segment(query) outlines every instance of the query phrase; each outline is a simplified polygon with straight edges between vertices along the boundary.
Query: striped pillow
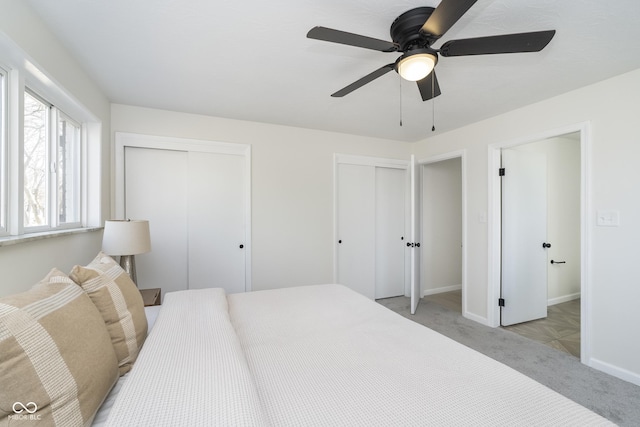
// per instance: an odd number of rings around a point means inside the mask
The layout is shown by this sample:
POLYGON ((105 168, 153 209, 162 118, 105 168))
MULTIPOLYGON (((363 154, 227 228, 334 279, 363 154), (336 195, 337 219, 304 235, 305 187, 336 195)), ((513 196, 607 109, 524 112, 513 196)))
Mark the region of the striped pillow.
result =
POLYGON ((138 289, 125 271, 110 257, 101 252, 87 267, 75 266, 69 276, 84 289, 100 312, 105 322, 110 335, 112 344, 118 359, 120 375, 124 374, 130 370, 147 335, 147 324, 142 297, 138 289))
POLYGON ((102 317, 88 296, 61 271, 53 269, 46 277, 29 291, 0 299, 0 425, 9 425, 33 422, 38 419, 45 425, 70 426, 89 425, 102 402, 118 378, 118 363, 102 317))

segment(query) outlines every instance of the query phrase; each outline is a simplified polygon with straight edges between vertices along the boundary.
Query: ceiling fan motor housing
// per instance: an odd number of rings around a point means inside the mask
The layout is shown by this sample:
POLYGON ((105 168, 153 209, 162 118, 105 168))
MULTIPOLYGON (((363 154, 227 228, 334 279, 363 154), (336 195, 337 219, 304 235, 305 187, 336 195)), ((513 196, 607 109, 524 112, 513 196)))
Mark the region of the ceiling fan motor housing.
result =
POLYGON ((427 35, 423 35, 419 32, 423 26, 435 9, 431 7, 419 7, 405 12, 396 18, 391 25, 390 32, 391 37, 394 43, 398 45, 400 51, 405 52, 411 49, 428 47, 436 38, 430 39, 427 35))
POLYGON ((390 28, 391 41, 383 40, 319 26, 314 27, 307 33, 307 37, 315 39, 383 52, 398 52, 402 54, 396 61, 382 66, 331 95, 335 97, 341 97, 367 84, 393 70, 406 80, 417 82, 423 101, 435 98, 441 94, 434 67, 437 63, 439 56, 446 57, 531 52, 537 52, 543 49, 555 35, 555 30, 539 31, 470 38, 466 39, 449 40, 438 49, 430 47, 438 40, 475 4, 477 0, 440 0, 437 8, 427 7, 419 7, 404 12, 393 21, 390 28))

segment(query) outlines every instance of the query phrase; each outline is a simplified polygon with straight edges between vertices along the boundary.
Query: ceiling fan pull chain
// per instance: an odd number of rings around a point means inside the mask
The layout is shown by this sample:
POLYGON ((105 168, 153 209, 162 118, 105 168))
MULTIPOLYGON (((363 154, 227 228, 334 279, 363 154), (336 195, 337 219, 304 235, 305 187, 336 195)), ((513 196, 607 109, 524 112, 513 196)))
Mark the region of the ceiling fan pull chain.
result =
POLYGON ((400 121, 399 122, 401 128, 403 126, 402 117, 402 112, 403 114, 402 107, 402 78, 399 78, 399 100, 400 117, 400 121))
POLYGON ((431 91, 432 97, 432 132, 436 131, 435 130, 435 80, 434 75, 435 77, 435 71, 432 71, 431 75, 431 79, 432 93, 431 91))

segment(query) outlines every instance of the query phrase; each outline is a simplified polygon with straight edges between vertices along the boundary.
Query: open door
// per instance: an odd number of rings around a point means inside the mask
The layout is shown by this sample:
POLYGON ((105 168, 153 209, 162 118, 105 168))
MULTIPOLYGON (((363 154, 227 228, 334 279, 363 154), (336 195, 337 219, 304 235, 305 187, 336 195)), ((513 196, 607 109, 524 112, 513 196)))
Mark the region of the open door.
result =
POLYGON ((419 273, 420 269, 419 256, 420 240, 419 225, 419 195, 418 166, 414 157, 412 154, 410 168, 410 185, 411 235, 408 243, 409 247, 411 263, 411 314, 415 314, 420 300, 420 295, 421 291, 419 273))
POLYGON ((502 252, 501 325, 506 326, 546 317, 547 313, 547 249, 551 244, 546 241, 547 235, 547 163, 545 154, 515 149, 502 149, 502 166, 504 173, 502 177, 502 252))

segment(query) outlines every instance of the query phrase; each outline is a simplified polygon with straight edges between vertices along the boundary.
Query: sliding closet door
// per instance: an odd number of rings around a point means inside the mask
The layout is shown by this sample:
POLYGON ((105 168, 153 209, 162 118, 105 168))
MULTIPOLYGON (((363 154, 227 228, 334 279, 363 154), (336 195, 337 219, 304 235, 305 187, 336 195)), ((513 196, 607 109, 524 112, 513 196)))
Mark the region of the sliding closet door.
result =
POLYGON ((223 287, 228 293, 245 292, 245 196, 245 160, 243 156, 213 153, 189 152, 188 198, 189 202, 188 216, 189 266, 189 288, 223 287))
POLYGON ((338 205, 337 222, 338 241, 337 250, 337 282, 344 285, 374 300, 375 295, 375 265, 376 261, 375 244, 375 168, 371 166, 344 164, 337 164, 337 201, 338 205))
POLYGON ((337 242, 336 271, 336 281, 372 299, 404 295, 407 283, 405 259, 406 254, 407 194, 407 171, 405 166, 381 159, 345 157, 354 162, 344 161, 342 156, 337 158, 336 169, 336 238, 337 242), (391 163, 389 167, 384 166, 391 163))
POLYGON ((121 133, 116 133, 116 218, 149 219, 152 249, 149 253, 136 256, 138 281, 141 288, 161 287, 163 295, 171 291, 211 287, 222 287, 229 293, 250 291, 250 190, 249 181, 250 149, 246 145, 121 133))
POLYGON ((125 168, 124 172, 125 192, 125 203, 124 218, 149 220, 152 250, 148 253, 136 256, 136 267, 139 289, 161 287, 163 295, 167 292, 187 289, 188 279, 187 263, 188 259, 187 220, 187 187, 188 153, 183 151, 125 147, 125 168))

